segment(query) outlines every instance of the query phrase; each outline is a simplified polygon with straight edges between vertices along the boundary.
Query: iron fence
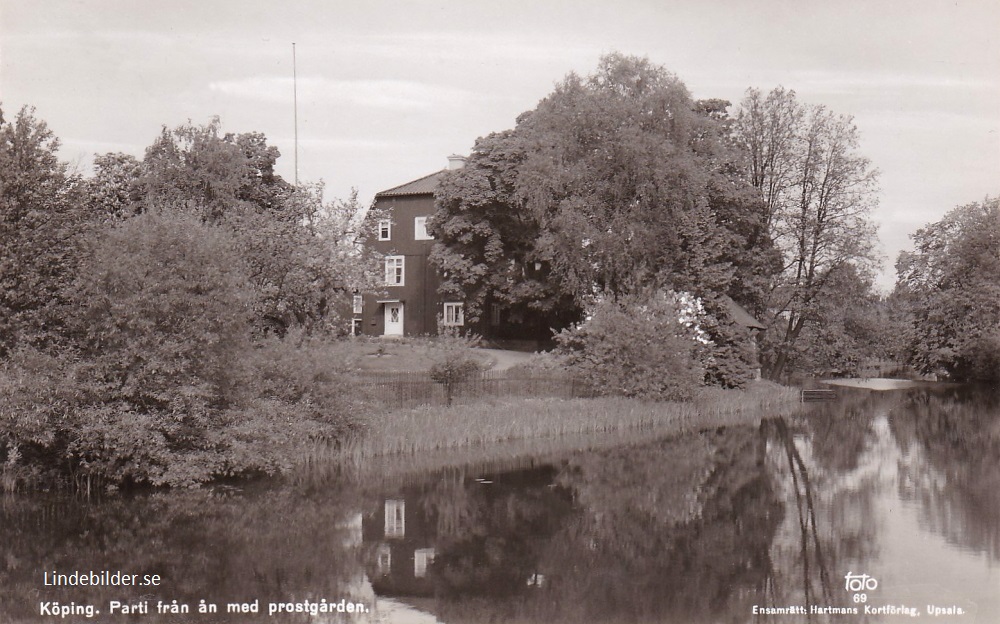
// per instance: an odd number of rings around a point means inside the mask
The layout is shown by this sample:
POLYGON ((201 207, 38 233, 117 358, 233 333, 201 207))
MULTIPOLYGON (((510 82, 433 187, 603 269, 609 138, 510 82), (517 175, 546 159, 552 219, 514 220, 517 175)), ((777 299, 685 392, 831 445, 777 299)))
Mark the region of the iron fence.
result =
MULTIPOLYGON (((517 398, 542 397, 567 398, 591 397, 595 394, 589 386, 571 376, 535 375, 502 371, 483 371, 466 380, 453 383, 452 398, 454 402, 467 402, 487 398, 517 398)), ((447 385, 433 380, 427 372, 370 372, 359 381, 369 399, 390 407, 414 407, 426 405, 446 405, 448 401, 447 385)))

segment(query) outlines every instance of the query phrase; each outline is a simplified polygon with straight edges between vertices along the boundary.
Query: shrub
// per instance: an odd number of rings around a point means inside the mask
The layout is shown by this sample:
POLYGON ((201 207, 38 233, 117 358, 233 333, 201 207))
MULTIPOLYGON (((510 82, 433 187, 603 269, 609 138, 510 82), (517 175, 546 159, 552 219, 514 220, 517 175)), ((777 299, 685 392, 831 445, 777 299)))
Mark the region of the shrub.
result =
POLYGON ((64 452, 66 440, 70 439, 77 416, 76 408, 79 402, 80 389, 75 380, 76 364, 68 357, 42 352, 33 347, 22 346, 10 354, 9 358, 0 360, 0 469, 6 491, 32 485, 42 476, 43 469, 51 473, 61 472, 68 464, 64 452))
POLYGON ((49 353, 25 345, 0 365, 0 486, 10 490, 25 484, 38 468, 71 480, 119 485, 136 484, 190 486, 222 476, 280 472, 292 464, 306 441, 339 439, 358 422, 357 405, 341 371, 343 358, 325 344, 304 340, 301 333, 291 332, 285 340, 269 339, 255 345, 250 341, 252 301, 245 274, 226 231, 185 215, 146 213, 105 230, 93 241, 77 286, 72 345, 49 353))
POLYGON ((455 384, 470 379, 483 368, 480 360, 471 353, 471 349, 478 345, 480 340, 477 336, 463 336, 456 332, 450 331, 445 331, 435 340, 434 347, 435 352, 432 356, 433 362, 429 373, 432 380, 445 386, 448 406, 452 406, 453 394, 455 384))
POLYGON ((703 381, 704 371, 694 355, 699 344, 694 330, 682 320, 684 313, 679 304, 667 295, 657 295, 641 300, 632 298, 618 301, 602 300, 592 310, 588 319, 556 335, 559 353, 565 357, 568 368, 599 393, 660 400, 690 400, 703 381))
POLYGON ((284 339, 272 337, 259 343, 249 357, 253 392, 251 400, 257 403, 269 402, 295 408, 296 420, 308 420, 316 426, 309 437, 341 437, 360 427, 367 408, 365 398, 359 394, 359 387, 354 383, 345 363, 345 350, 338 348, 338 341, 327 338, 307 337, 303 330, 291 330, 284 339))

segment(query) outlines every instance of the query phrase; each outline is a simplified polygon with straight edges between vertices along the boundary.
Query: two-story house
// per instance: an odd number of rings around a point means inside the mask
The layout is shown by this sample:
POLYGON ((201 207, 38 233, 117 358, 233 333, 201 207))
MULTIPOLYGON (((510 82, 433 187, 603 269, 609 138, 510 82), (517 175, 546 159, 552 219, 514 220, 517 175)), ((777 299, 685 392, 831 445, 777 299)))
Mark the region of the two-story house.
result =
MULTIPOLYGON (((376 239, 370 244, 384 257, 382 290, 374 294, 356 295, 354 302, 355 333, 377 336, 435 335, 443 327, 466 328, 464 301, 442 298, 438 291, 441 279, 436 269, 428 260, 435 241, 427 231, 427 220, 435 213, 435 194, 442 177, 450 170, 461 168, 465 163, 465 157, 454 155, 448 158, 448 168, 375 194, 374 207, 385 216, 378 223, 376 239)), ((540 315, 529 318, 505 318, 500 307, 489 306, 490 315, 474 329, 482 335, 493 338, 543 340, 551 338, 551 319, 540 315)), ((763 325, 727 296, 725 303, 732 321, 748 329, 748 339, 755 343, 753 332, 763 330, 763 325)))
MULTIPOLYGON (((430 334, 438 333, 440 326, 464 327, 464 301, 443 301, 437 291, 440 281, 439 275, 428 260, 434 241, 425 228, 427 220, 434 212, 434 195, 438 184, 447 169, 377 193, 373 207, 384 213, 385 218, 378 222, 377 235, 372 244, 375 250, 384 255, 384 290, 377 294, 366 294, 355 298, 354 310, 360 333, 381 336, 396 336, 430 334)), ((449 156, 449 170, 464 166, 465 158, 461 156, 449 156)))

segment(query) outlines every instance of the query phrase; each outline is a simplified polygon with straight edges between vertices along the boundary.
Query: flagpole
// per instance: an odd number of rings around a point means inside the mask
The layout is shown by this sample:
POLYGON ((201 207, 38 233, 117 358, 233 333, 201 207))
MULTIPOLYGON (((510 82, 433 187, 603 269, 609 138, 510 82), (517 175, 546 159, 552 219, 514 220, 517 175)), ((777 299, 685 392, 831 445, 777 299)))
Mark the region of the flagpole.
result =
POLYGON ((298 130, 297 107, 297 75, 295 42, 292 43, 293 61, 293 96, 294 118, 294 182, 296 189, 299 185, 298 176, 299 169, 298 164, 298 130))

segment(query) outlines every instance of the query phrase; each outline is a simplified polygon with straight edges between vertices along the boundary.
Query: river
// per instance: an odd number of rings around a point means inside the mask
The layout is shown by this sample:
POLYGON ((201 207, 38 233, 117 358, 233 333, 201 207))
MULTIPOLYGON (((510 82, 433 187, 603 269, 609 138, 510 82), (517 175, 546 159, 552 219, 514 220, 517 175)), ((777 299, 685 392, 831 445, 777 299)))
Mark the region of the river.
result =
POLYGON ((200 490, 80 497, 48 492, 0 497, 0 622, 447 622, 893 622, 914 612, 938 622, 1000 622, 1000 400, 988 392, 949 387, 880 391, 839 388, 837 401, 806 406, 795 417, 766 419, 758 426, 732 427, 623 446, 419 471, 368 472, 366 478, 302 478, 282 482, 224 485, 200 490))

